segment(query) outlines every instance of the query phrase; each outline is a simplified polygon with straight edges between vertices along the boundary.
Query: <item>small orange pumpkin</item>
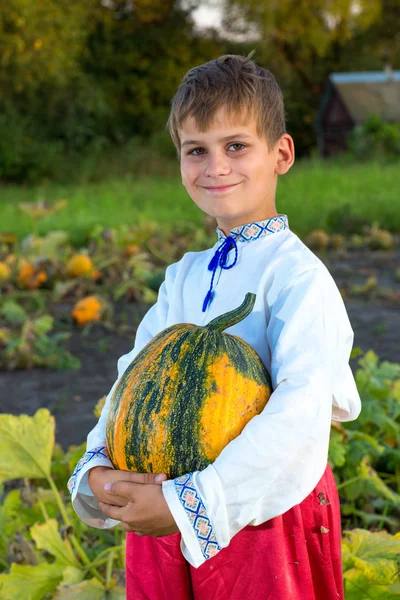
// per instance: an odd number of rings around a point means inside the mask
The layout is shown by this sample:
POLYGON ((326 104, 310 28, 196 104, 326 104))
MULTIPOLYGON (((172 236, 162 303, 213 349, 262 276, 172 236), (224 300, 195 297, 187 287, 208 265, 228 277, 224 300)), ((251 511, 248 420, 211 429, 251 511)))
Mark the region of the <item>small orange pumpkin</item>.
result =
POLYGON ((35 266, 33 264, 25 262, 18 273, 17 282, 23 287, 29 289, 36 289, 40 287, 47 279, 47 275, 45 271, 41 269, 35 269, 35 266))
POLYGON ((129 258, 134 255, 138 254, 140 251, 140 247, 137 245, 128 245, 124 247, 124 253, 125 257, 129 258))
POLYGON ((76 254, 71 257, 68 261, 66 267, 66 272, 69 277, 77 277, 87 275, 92 272, 93 268, 93 264, 91 259, 88 255, 82 254, 76 254))
POLYGON ((76 303, 72 311, 72 315, 73 317, 79 325, 83 325, 90 321, 99 321, 101 317, 103 305, 101 301, 95 296, 89 296, 81 300, 76 303))
POLYGON ((6 262, 0 262, 0 283, 4 283, 7 282, 10 278, 11 274, 11 270, 9 266, 8 266, 6 262))

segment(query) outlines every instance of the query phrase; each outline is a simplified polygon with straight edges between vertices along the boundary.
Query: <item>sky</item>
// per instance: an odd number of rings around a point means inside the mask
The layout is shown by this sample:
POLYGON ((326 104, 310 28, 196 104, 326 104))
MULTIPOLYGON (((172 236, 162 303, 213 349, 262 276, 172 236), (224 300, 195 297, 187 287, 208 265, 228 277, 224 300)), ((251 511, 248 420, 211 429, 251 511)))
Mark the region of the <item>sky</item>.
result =
POLYGON ((212 25, 219 28, 221 24, 221 8, 212 6, 202 5, 194 11, 192 14, 195 21, 199 27, 208 27, 212 25))
POLYGON ((228 34, 221 26, 223 6, 224 6, 224 0, 208 0, 192 12, 192 15, 199 30, 212 26, 218 29, 223 37, 229 40, 243 41, 247 39, 256 41, 259 37, 256 31, 250 27, 248 33, 245 35, 240 35, 228 34))

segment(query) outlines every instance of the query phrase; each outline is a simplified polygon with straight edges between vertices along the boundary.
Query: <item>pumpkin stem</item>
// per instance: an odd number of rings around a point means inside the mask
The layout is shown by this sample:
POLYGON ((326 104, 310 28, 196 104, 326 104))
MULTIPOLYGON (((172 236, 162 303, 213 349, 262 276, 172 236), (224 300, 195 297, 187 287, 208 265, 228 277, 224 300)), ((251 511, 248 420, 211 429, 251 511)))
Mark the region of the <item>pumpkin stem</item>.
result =
POLYGON ((243 302, 239 307, 233 310, 223 314, 215 318, 211 321, 205 326, 207 329, 211 329, 215 331, 222 331, 232 326, 241 321, 249 315, 253 308, 255 303, 256 298, 256 294, 248 292, 250 293, 247 293, 243 302))

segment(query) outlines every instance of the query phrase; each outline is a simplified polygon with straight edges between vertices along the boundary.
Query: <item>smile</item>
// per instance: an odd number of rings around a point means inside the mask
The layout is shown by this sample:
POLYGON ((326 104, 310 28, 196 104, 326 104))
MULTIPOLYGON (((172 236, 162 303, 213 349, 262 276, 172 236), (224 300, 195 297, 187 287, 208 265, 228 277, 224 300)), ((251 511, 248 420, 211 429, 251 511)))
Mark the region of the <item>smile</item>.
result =
POLYGON ((222 193, 230 190, 238 186, 241 183, 236 183, 238 184, 234 184, 227 186, 207 187, 203 186, 206 191, 213 193, 222 193))

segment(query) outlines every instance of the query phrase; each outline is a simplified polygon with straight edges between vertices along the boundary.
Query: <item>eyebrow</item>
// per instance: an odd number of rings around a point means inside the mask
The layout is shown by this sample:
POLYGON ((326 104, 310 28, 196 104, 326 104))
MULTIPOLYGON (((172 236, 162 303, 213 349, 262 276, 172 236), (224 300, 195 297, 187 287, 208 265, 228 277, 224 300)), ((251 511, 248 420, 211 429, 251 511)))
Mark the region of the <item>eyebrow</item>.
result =
MULTIPOLYGON (((245 133, 237 133, 228 136, 219 140, 221 142, 230 141, 228 140, 239 138, 239 137, 244 138, 250 138, 251 136, 245 133)), ((202 144, 203 142, 196 140, 188 140, 184 142, 183 141, 182 147, 192 144, 202 144)))

